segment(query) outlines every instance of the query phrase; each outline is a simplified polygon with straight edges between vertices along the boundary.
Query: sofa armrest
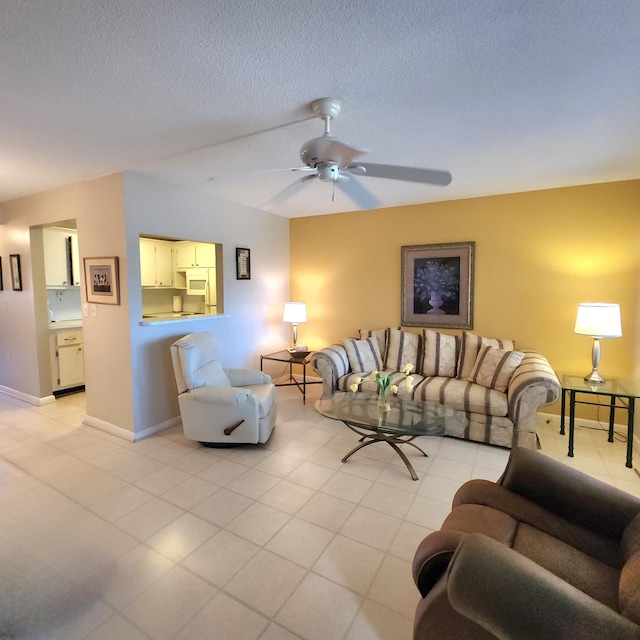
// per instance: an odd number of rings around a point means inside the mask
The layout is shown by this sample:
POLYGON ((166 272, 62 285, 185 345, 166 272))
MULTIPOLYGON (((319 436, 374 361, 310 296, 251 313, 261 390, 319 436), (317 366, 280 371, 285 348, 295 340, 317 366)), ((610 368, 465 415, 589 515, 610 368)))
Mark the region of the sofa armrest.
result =
POLYGON ((507 489, 570 521, 615 540, 620 540, 625 529, 631 521, 640 511, 640 499, 585 474, 543 454, 522 448, 517 448, 512 450, 505 470, 498 483, 507 489))
POLYGON ((224 369, 233 387, 241 387, 251 385, 267 384, 271 382, 271 376, 268 375, 259 370, 240 368, 233 368, 229 369, 224 369))
POLYGON ((452 607, 500 639, 524 640, 528 639, 563 640, 567 638, 579 638, 583 640, 600 640, 604 638, 637 639, 640 635, 640 627, 510 548, 480 534, 470 534, 463 538, 449 565, 447 581, 447 594, 452 607))
POLYGON ((514 424, 516 429, 531 429, 535 424, 537 411, 541 407, 553 403, 560 397, 561 387, 558 378, 546 358, 541 354, 535 351, 524 351, 524 357, 512 376, 508 385, 507 392, 509 411, 508 415, 514 424))
POLYGON ((248 401, 252 395, 250 389, 224 386, 217 387, 203 386, 187 391, 195 401, 216 404, 241 405, 248 401))
POLYGON ((346 350, 342 344, 338 343, 326 347, 316 352, 312 355, 310 363, 314 370, 321 376, 323 383, 323 389, 322 393, 323 397, 328 397, 337 391, 337 382, 338 378, 348 373, 350 368, 346 350))

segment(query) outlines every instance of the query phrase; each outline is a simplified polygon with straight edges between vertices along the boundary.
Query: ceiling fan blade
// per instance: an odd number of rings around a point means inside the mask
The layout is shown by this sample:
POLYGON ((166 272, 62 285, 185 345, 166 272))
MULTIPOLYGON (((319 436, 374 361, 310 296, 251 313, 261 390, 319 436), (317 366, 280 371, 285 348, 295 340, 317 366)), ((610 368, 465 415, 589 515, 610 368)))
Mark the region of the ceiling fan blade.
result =
POLYGON ((335 182, 336 186, 340 189, 358 205, 362 209, 367 210, 374 209, 380 205, 380 201, 369 191, 362 186, 355 178, 342 174, 335 182))
POLYGON ((247 176, 251 176, 275 173, 303 171, 304 172, 315 171, 315 168, 306 166, 297 166, 299 167, 294 167, 278 169, 256 171, 235 173, 230 173, 218 174, 207 179, 208 182, 212 182, 218 180, 237 179, 241 179, 247 176))
POLYGON ((448 185, 452 180, 451 172, 445 171, 401 166, 366 163, 357 163, 357 165, 350 165, 345 168, 349 169, 362 166, 365 170, 365 176, 399 180, 444 186, 448 185))
POLYGON ((289 185, 269 199, 265 206, 266 208, 270 208, 276 205, 281 204, 299 192, 304 185, 304 183, 312 179, 317 178, 317 173, 312 173, 314 174, 307 175, 300 178, 289 185))

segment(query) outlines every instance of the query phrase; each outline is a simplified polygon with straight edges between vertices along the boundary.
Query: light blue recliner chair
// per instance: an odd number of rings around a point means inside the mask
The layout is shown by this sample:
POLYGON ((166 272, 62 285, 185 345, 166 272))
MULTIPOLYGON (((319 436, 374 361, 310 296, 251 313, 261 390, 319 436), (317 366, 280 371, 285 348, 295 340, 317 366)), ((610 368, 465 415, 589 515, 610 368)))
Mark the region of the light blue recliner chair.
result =
POLYGON ((277 412, 275 387, 269 376, 258 370, 244 369, 224 369, 218 360, 215 340, 212 334, 204 331, 187 335, 173 343, 170 348, 178 392, 178 399, 185 437, 209 446, 216 446, 265 443, 269 439, 275 424, 277 412))

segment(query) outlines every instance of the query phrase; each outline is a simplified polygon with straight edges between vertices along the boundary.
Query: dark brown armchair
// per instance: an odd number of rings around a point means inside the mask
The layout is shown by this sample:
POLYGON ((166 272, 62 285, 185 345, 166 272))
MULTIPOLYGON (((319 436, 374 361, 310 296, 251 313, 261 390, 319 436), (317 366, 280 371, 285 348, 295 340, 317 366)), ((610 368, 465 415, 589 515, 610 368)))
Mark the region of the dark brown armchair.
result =
POLYGON ((470 639, 555 640, 640 639, 640 500, 537 452, 518 448, 512 451, 505 472, 497 483, 476 479, 464 484, 454 497, 453 508, 440 530, 428 535, 418 547, 413 564, 414 579, 423 597, 417 608, 413 639, 463 640, 470 639))

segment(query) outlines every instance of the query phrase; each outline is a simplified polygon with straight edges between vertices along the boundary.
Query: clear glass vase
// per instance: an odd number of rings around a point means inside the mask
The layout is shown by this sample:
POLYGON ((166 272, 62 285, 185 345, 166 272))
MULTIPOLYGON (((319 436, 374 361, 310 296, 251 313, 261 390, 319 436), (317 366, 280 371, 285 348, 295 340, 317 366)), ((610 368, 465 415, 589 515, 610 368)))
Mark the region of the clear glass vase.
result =
POLYGON ((386 412, 390 411, 390 404, 388 396, 390 390, 380 387, 378 391, 378 408, 380 412, 386 412))

